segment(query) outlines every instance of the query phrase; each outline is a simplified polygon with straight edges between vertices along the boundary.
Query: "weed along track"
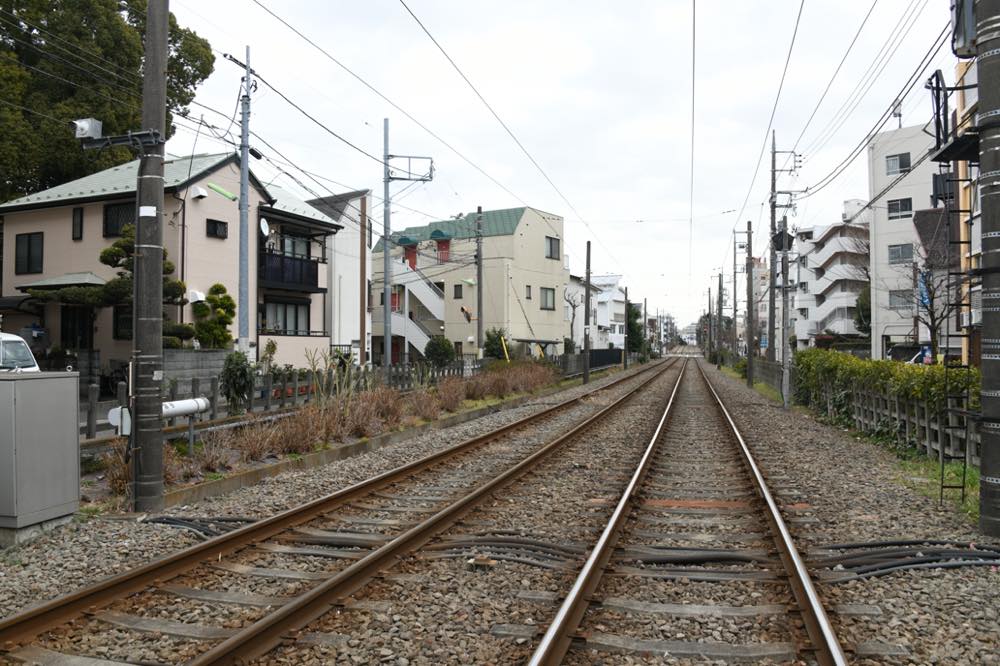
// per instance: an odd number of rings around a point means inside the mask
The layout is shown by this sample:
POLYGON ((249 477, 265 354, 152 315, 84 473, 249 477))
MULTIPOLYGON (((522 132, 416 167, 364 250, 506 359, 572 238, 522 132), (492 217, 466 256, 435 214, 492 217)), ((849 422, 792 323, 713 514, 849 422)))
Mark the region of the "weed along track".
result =
POLYGON ((118 662, 193 663, 229 663, 259 656, 328 611, 338 609, 349 594, 491 496, 617 410, 676 365, 676 359, 628 374, 605 386, 306 504, 236 529, 205 542, 37 606, 0 621, 0 660, 15 663, 89 663, 76 657, 118 662))

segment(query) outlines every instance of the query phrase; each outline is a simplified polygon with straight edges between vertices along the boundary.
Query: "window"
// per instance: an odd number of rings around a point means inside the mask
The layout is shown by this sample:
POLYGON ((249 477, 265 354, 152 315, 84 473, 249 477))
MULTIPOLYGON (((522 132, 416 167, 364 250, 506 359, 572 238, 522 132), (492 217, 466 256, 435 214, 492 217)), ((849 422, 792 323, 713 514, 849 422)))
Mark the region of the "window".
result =
POLYGON ((24 274, 41 273, 43 269, 43 232, 38 232, 24 234, 15 235, 15 274, 24 274))
POLYGON ((904 289, 900 290, 889 290, 889 308, 896 310, 911 310, 913 303, 913 294, 912 289, 904 289))
POLYGON ((264 327, 266 331, 290 335, 307 335, 310 331, 310 315, 308 303, 267 301, 264 305, 265 320, 264 327))
POLYGON ((888 212, 888 219, 900 219, 912 217, 912 202, 911 198, 906 198, 904 199, 890 200, 887 202, 888 212))
POLYGON ((462 341, 454 341, 453 343, 456 357, 461 358, 463 354, 463 345, 462 341))
POLYGON ((310 242, 308 238, 290 235, 285 235, 281 237, 281 244, 282 252, 285 256, 310 258, 310 242))
POLYGON ((888 245, 888 259, 890 264, 899 264, 912 262, 913 258, 913 248, 912 244, 908 244, 888 245))
POLYGON ((541 308, 543 310, 555 310, 555 288, 540 288, 541 308))
POLYGON ((911 169, 910 155, 908 152, 899 154, 891 155, 886 156, 886 175, 896 175, 907 172, 911 169))
POLYGON ((117 237, 121 237, 123 227, 128 224, 134 224, 136 212, 134 202, 124 202, 126 203, 108 204, 104 206, 103 234, 105 238, 117 237))
POLYGON ((463 298, 463 285, 460 283, 456 283, 453 288, 453 298, 457 300, 463 298))
POLYGON ((545 239, 545 257, 551 259, 560 259, 560 239, 546 236, 545 239))
POLYGON ((113 309, 113 324, 112 328, 113 338, 117 340, 131 340, 133 337, 133 313, 131 305, 116 305, 113 309))
POLYGON ((531 300, 532 296, 531 287, 530 285, 526 285, 525 288, 525 296, 526 300, 531 300))
POLYGON ((228 223, 226 222, 212 219, 206 219, 206 235, 209 237, 224 239, 228 237, 228 223))
POLYGON ((84 209, 81 207, 75 207, 72 211, 72 240, 77 241, 82 240, 83 234, 83 215, 84 209))

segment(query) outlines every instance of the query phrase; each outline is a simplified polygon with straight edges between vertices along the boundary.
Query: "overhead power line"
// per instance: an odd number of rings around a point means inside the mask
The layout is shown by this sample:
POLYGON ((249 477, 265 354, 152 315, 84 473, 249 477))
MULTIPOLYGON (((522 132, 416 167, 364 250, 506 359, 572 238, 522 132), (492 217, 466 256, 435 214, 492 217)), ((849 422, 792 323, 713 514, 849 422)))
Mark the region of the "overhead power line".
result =
POLYGON ((405 0, 398 0, 418 25, 484 105, 514 142, 557 194, 602 246, 610 258, 621 266, 610 250, 597 235, 586 220, 553 181, 539 163, 518 138, 457 64, 405 2, 405 0))
POLYGON ((279 22, 376 95, 477 171, 505 192, 523 205, 527 205, 526 201, 519 196, 447 141, 388 97, 314 41, 264 4, 258 0, 252 0, 272 17, 279 22))

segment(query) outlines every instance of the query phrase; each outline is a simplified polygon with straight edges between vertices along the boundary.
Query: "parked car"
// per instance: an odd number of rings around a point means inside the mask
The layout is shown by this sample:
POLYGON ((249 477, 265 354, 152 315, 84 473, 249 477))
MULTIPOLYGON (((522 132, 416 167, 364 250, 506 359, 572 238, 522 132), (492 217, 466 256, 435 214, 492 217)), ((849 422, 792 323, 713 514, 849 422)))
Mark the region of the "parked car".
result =
POLYGON ((21 337, 12 334, 0 333, 0 372, 40 372, 40 369, 29 347, 21 337))

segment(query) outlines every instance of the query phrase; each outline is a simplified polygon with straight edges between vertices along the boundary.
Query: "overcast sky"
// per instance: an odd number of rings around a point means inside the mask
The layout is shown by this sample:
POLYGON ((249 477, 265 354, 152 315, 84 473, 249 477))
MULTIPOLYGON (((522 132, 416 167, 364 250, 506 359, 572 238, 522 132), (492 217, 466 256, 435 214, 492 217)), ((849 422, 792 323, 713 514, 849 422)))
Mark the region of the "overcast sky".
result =
MULTIPOLYGON (((707 287, 721 266, 732 275, 731 231, 751 219, 757 229, 767 225, 768 154, 750 189, 799 7, 798 0, 720 0, 697 3, 693 235, 689 235, 692 33, 691 1, 409 0, 408 4, 555 183, 569 204, 551 187, 397 0, 261 1, 513 193, 508 193, 251 1, 170 0, 177 21, 208 39, 216 51, 242 56, 249 44, 253 69, 330 129, 371 154, 382 155, 382 119, 389 117, 392 153, 434 156, 435 181, 407 188, 393 208, 393 229, 445 218, 460 212, 527 205, 565 217, 565 245, 573 272, 583 274, 585 241, 591 240, 594 273, 624 273, 631 294, 674 314, 681 326, 695 319, 705 307, 707 287)), ((780 188, 799 189, 813 184, 848 155, 888 107, 949 19, 947 2, 925 0, 880 0, 800 143, 805 162, 798 175, 782 177, 780 188), (892 35, 894 55, 848 117, 836 115, 892 35), (902 19, 907 34, 893 32, 902 19)), ((774 122, 779 149, 790 150, 871 5, 871 0, 807 0, 774 122)), ((261 84, 253 99, 251 128, 296 164, 350 188, 370 188, 381 197, 381 165, 343 144, 261 84)), ((865 153, 832 185, 799 205, 789 223, 802 227, 837 222, 844 198, 869 198, 865 153)), ((231 115, 239 92, 241 71, 218 54, 214 73, 198 90, 197 101, 231 115)), ((920 84, 903 102, 903 125, 925 124, 932 113, 927 93, 920 84)), ((195 133, 181 130, 166 148, 176 155, 190 154, 195 133)), ((951 81, 954 61, 946 44, 933 62, 951 81)), ((226 119, 193 105, 192 115, 225 129, 226 119)), ((202 133, 196 152, 221 151, 224 146, 202 133)), ((288 169, 321 195, 346 189, 330 182, 327 190, 288 169)), ((269 178, 275 171, 256 161, 253 169, 269 178)), ((275 183, 298 190, 289 176, 279 175, 275 183)), ((765 246, 765 235, 755 234, 756 255, 765 246)), ((258 141, 250 141, 265 154, 279 157, 258 141)))

